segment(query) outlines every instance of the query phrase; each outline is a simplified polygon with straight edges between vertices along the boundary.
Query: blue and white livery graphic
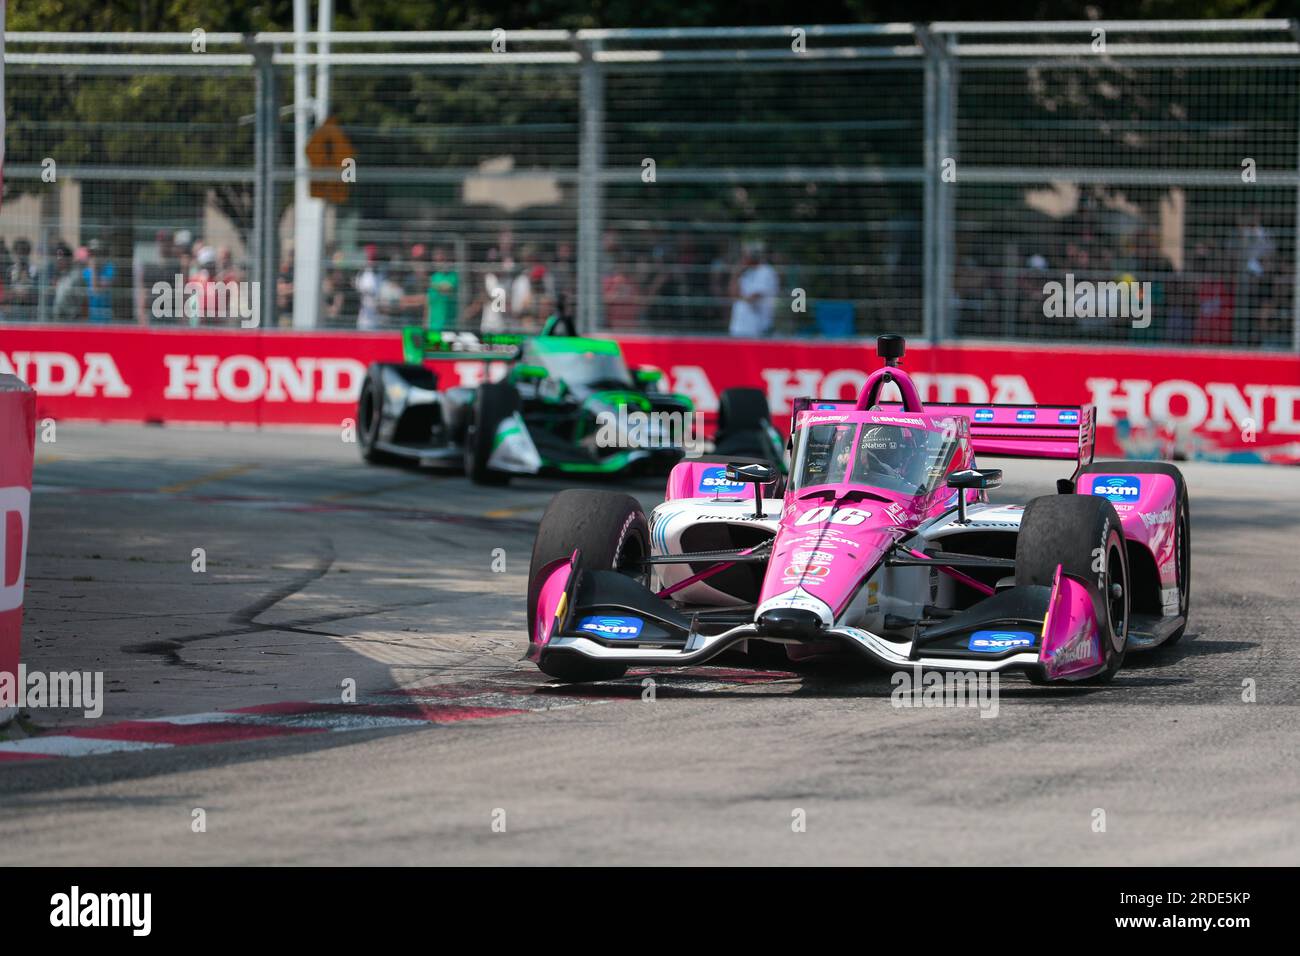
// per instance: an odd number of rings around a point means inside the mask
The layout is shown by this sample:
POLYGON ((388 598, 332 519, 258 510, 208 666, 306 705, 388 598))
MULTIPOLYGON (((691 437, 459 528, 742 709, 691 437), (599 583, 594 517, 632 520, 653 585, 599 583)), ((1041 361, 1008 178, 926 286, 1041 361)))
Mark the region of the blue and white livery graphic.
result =
POLYGON ((635 617, 601 616, 589 616, 582 619, 578 625, 578 630, 589 632, 604 637, 616 639, 634 639, 640 635, 644 626, 644 620, 635 617))
POLYGON ((732 480, 726 477, 726 470, 725 465, 706 469, 702 472, 698 489, 701 492, 730 494, 735 493, 742 493, 747 489, 745 483, 732 480))
POLYGON ((1013 631, 978 630, 970 636, 968 643, 968 650, 984 653, 996 653, 1019 647, 1032 647, 1035 641, 1035 637, 1031 632, 1013 631))
POLYGON ((1132 503, 1137 501, 1140 495, 1140 482, 1138 478, 1127 476, 1103 476, 1095 479, 1091 494, 1103 497, 1112 502, 1127 503, 1132 503))

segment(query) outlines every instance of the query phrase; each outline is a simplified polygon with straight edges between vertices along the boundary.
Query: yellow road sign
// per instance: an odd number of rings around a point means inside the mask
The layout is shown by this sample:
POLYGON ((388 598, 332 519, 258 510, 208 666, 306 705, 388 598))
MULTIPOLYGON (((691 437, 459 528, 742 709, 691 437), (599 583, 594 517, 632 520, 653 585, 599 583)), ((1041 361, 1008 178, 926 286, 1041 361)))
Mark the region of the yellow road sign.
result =
POLYGON ((333 117, 329 117, 312 134, 305 148, 307 159, 313 171, 331 170, 332 176, 327 179, 312 179, 310 186, 310 195, 334 204, 346 203, 355 171, 355 158, 352 143, 333 117))

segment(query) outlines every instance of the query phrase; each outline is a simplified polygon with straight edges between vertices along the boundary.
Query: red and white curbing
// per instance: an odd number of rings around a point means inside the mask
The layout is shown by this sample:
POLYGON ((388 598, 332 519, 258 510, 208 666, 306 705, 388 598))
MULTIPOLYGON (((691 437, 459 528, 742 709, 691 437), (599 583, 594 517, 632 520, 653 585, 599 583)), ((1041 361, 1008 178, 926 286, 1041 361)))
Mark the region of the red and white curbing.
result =
MULTIPOLYGON (((635 673, 619 680, 578 688, 567 694, 552 685, 490 681, 405 688, 365 697, 355 703, 343 703, 336 699, 271 703, 229 710, 119 722, 49 733, 0 744, 0 763, 164 749, 205 744, 228 743, 317 733, 410 728, 514 716, 590 704, 639 699, 641 681, 648 675, 635 673)), ((658 689, 674 694, 711 691, 793 678, 791 673, 703 667, 654 677, 658 689)))

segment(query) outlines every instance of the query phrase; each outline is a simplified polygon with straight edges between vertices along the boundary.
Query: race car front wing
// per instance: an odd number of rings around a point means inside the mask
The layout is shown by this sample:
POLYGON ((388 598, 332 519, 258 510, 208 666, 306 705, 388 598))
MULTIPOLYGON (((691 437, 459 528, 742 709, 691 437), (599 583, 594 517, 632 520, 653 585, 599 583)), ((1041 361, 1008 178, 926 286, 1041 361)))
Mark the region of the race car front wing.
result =
POLYGON ((538 664, 547 655, 562 654, 638 666, 681 667, 702 664, 742 642, 757 639, 789 644, 830 641, 889 670, 915 667, 951 671, 1028 671, 1050 680, 1078 680, 1100 672, 1106 661, 1095 605, 1085 584, 1058 570, 1052 586, 1017 586, 1002 591, 934 625, 919 628, 911 639, 892 639, 859 627, 834 622, 817 628, 815 635, 795 639, 774 631, 763 619, 711 631, 702 613, 685 614, 633 578, 614 571, 583 571, 580 551, 542 568, 534 632, 526 657, 538 664))

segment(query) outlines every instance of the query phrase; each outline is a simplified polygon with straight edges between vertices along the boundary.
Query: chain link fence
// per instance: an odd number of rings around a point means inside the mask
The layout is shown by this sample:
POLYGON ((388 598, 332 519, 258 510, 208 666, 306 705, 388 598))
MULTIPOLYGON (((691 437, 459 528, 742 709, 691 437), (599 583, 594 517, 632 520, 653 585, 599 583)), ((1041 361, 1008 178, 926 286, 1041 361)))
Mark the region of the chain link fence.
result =
POLYGON ((385 329, 415 323, 483 329, 534 327, 555 310, 575 315, 584 328, 628 332, 845 337, 897 330, 909 335, 1297 348, 1296 210, 1300 199, 1300 45, 1287 21, 869 25, 828 27, 385 34, 8 35, 6 57, 7 153, 0 253, 3 320, 219 326, 247 325, 385 329), (327 142, 313 171, 299 166, 296 121, 307 133, 328 115, 347 140, 327 142), (337 190, 329 202, 295 199, 309 181, 337 190))

